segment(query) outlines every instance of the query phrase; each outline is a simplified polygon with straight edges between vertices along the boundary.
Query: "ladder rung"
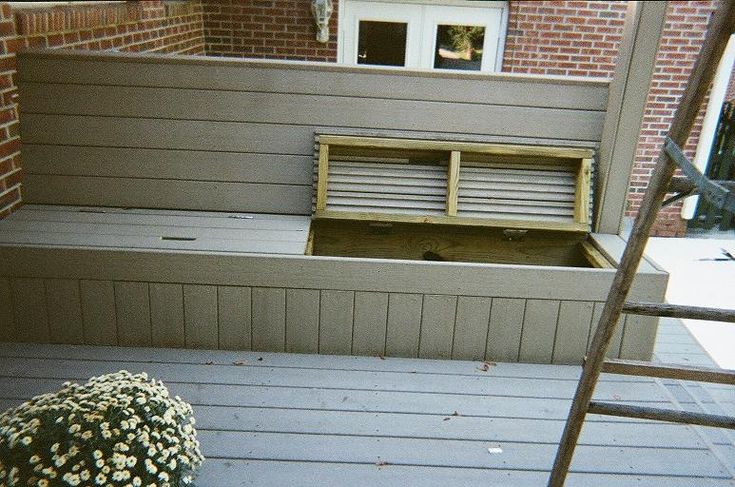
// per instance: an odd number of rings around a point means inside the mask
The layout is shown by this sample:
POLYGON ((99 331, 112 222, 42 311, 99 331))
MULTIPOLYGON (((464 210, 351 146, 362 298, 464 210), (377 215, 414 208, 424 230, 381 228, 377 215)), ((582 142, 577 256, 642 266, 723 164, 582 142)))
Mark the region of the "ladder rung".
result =
POLYGON ((725 370, 712 368, 661 364, 652 364, 649 362, 612 359, 603 363, 602 372, 626 375, 643 376, 674 379, 695 381, 735 385, 735 370, 725 370))
POLYGON ((591 401, 588 408, 588 412, 594 414, 655 420, 679 423, 718 427, 731 429, 735 429, 735 417, 731 417, 711 414, 672 410, 595 401, 591 401))
POLYGON ((626 302, 623 307, 623 312, 630 314, 666 317, 728 322, 735 323, 735 310, 670 304, 666 303, 626 302))

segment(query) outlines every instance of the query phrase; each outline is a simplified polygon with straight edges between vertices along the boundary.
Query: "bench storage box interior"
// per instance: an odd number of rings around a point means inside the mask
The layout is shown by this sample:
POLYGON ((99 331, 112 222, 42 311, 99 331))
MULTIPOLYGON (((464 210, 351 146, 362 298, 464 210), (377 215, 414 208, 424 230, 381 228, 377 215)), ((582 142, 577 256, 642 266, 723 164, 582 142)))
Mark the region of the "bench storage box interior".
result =
MULTIPOLYGON (((0 334, 2 340, 440 358, 557 363, 580 363, 625 244, 619 236, 600 232, 599 219, 616 219, 609 192, 625 174, 610 167, 601 152, 610 81, 496 74, 443 73, 299 63, 90 52, 30 51, 18 54, 25 206, 0 223, 0 334), (317 167, 314 174, 314 136, 318 138, 317 167)), ((634 359, 650 358, 657 326, 655 317, 627 316, 613 340, 611 355, 634 359)), ((641 266, 630 295, 634 300, 662 302, 668 276, 647 260, 641 266)))

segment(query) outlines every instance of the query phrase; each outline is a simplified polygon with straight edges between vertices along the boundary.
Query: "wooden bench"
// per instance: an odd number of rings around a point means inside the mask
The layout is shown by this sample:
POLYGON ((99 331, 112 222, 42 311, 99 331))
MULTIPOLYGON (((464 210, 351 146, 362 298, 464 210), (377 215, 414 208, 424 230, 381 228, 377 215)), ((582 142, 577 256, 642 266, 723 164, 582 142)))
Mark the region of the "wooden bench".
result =
MULTIPOLYGON (((586 153, 600 149, 608 107, 609 81, 533 76, 425 72, 318 64, 82 52, 30 51, 17 55, 25 177, 23 195, 27 207, 0 224, 0 338, 12 341, 199 348, 559 363, 580 363, 615 269, 528 260, 518 263, 463 261, 453 262, 308 255, 307 231, 312 215, 314 139, 316 134, 347 135, 372 138, 570 148, 586 153)), ((594 211, 585 211, 584 193, 575 191, 571 215, 560 224, 595 233, 599 220, 615 220, 617 209, 606 188, 614 189, 623 175, 601 157, 594 186, 594 211)), ((611 354, 626 358, 650 357, 657 320, 630 316, 615 336, 611 354)), ((633 298, 643 301, 662 301, 668 275, 646 261, 634 283, 633 298)), ((612 267, 619 260, 622 240, 614 234, 582 234, 612 267)), ((456 193, 458 218, 469 202, 461 181, 456 193)), ((538 257, 540 248, 529 233, 525 254, 538 257)), ((530 222, 509 224, 507 228, 522 229, 530 222)))

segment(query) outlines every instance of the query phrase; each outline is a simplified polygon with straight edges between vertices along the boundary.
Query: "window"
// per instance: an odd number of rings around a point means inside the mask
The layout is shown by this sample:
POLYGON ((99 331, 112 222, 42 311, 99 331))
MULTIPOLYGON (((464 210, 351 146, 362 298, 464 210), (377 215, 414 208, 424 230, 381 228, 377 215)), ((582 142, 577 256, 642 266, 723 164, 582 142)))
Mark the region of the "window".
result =
POLYGON ((507 21, 507 3, 496 1, 452 1, 451 5, 416 3, 393 3, 368 0, 345 0, 339 21, 340 27, 338 48, 340 62, 347 64, 363 64, 435 69, 483 71, 499 71, 502 63, 502 52, 507 21))

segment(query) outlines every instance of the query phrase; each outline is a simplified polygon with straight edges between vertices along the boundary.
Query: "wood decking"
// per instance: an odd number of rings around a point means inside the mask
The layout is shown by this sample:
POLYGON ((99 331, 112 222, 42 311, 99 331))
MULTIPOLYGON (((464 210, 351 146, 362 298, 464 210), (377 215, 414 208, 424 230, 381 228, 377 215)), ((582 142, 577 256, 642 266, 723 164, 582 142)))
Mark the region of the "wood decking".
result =
MULTIPOLYGON (((580 369, 572 366, 501 364, 485 366, 477 362, 239 352, 22 344, 0 344, 0 408, 10 407, 34 395, 56 389, 65 380, 83 381, 90 376, 117 370, 144 371, 165 382, 169 389, 193 404, 206 461, 198 483, 203 486, 257 485, 461 485, 478 484, 510 486, 545 485, 580 369)), ((568 486, 733 486, 733 438, 720 431, 688 426, 591 416, 583 431, 568 486)), ((607 375, 600 383, 596 395, 598 399, 642 403, 655 406, 699 407, 698 400, 656 380, 607 375)), ((732 388, 720 391, 723 398, 733 394, 732 388)))

